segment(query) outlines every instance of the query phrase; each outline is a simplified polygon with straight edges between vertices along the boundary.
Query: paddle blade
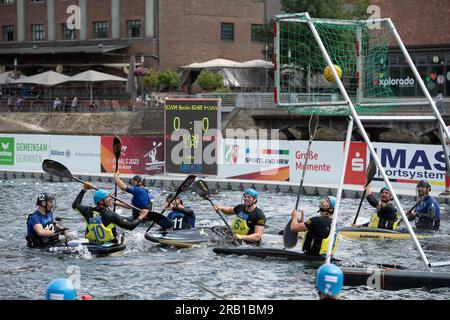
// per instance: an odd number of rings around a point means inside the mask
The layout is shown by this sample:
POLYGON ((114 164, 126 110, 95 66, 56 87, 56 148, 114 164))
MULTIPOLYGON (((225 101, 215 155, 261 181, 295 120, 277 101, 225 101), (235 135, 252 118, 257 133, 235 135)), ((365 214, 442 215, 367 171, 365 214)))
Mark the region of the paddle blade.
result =
POLYGON ((151 221, 155 223, 164 229, 168 229, 172 228, 173 224, 173 223, 170 219, 165 216, 161 214, 156 212, 151 211, 147 214, 146 219, 151 221))
POLYGON ((43 161, 42 166, 43 171, 50 174, 61 177, 66 177, 64 178, 72 179, 73 177, 69 169, 62 164, 53 160, 47 159, 43 161))
POLYGON ((316 133, 319 121, 319 116, 317 115, 312 115, 309 122, 309 131, 310 139, 313 139, 316 133))
POLYGON ((113 143, 113 151, 115 156, 116 162, 117 165, 118 160, 120 157, 122 149, 122 143, 121 139, 117 136, 114 136, 113 143))
POLYGON ((368 186, 372 181, 376 173, 377 169, 375 162, 371 161, 368 166, 366 172, 366 185, 364 186, 368 186))
POLYGON ((284 231, 283 236, 284 247, 288 249, 292 248, 296 246, 298 241, 298 233, 291 231, 290 224, 291 226, 292 218, 287 224, 285 227, 284 231))
POLYGON ((204 180, 199 180, 195 182, 193 186, 193 191, 197 194, 204 199, 208 200, 210 196, 210 191, 207 184, 204 180))
POLYGON ((184 191, 190 187, 194 181, 195 181, 196 177, 195 175, 189 175, 183 182, 179 187, 176 194, 178 195, 180 193, 184 191))

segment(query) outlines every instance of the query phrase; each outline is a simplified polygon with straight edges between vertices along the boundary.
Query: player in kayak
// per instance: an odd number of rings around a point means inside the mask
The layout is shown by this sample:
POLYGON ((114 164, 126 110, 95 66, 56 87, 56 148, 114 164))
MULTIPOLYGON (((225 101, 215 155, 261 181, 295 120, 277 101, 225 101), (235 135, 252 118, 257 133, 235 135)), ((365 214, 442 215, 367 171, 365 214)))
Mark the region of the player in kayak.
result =
POLYGON ((92 185, 88 182, 83 185, 82 189, 72 204, 72 208, 83 216, 86 224, 86 232, 85 237, 92 242, 97 243, 113 242, 114 243, 122 243, 122 237, 119 236, 116 226, 129 230, 134 230, 148 214, 148 210, 144 209, 140 211, 140 215, 131 221, 108 209, 112 202, 112 198, 110 197, 110 193, 105 190, 100 190, 96 191, 93 198, 95 207, 84 206, 81 203, 87 190, 92 189, 92 185))
POLYGON ((36 211, 28 216, 27 221, 27 234, 26 238, 28 247, 33 248, 37 247, 40 248, 45 247, 66 241, 67 241, 67 235, 64 231, 59 233, 58 230, 64 230, 61 226, 55 222, 54 217, 53 210, 56 204, 56 200, 54 196, 47 193, 40 193, 37 198, 36 204, 38 207, 36 211))
POLYGON ((236 215, 231 224, 231 228, 234 234, 233 237, 236 240, 242 240, 250 242, 259 243, 261 240, 264 233, 266 218, 262 210, 257 205, 258 194, 254 189, 250 188, 244 191, 243 198, 243 204, 240 204, 234 207, 227 207, 218 205, 214 205, 214 210, 223 212, 228 215, 236 215))

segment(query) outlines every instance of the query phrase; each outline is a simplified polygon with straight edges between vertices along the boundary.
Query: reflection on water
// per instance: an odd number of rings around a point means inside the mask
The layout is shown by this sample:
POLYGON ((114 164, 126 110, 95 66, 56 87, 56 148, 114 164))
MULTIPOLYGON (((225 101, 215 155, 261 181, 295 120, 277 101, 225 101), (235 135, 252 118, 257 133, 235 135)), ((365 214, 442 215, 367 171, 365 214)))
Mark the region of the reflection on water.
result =
MULTIPOLYGON (((176 250, 155 245, 144 238, 145 227, 139 227, 132 232, 127 232, 127 249, 116 256, 94 258, 88 254, 80 256, 51 254, 28 249, 24 238, 26 231, 26 217, 35 210, 35 198, 39 192, 51 192, 57 196, 56 215, 62 218, 62 225, 71 228, 71 235, 82 235, 84 228, 83 220, 71 208, 71 204, 82 186, 78 183, 53 183, 30 179, 0 180, 0 264, 2 268, 0 275, 0 299, 43 299, 47 284, 53 279, 68 276, 65 272, 68 266, 75 265, 81 269, 81 294, 91 294, 96 299, 220 299, 216 296, 228 299, 246 299, 251 295, 255 299, 317 299, 314 283, 314 270, 305 263, 232 256, 218 256, 212 252, 211 247, 201 246, 197 248, 176 250), (199 284, 217 295, 212 294, 201 288, 199 284)), ((400 264, 416 270, 423 270, 423 264, 412 240, 378 241, 360 241, 341 239, 336 257, 350 261, 368 261, 400 264)), ((285 227, 297 195, 278 194, 261 191, 258 204, 267 215, 267 225, 264 246, 282 249, 282 238, 276 234, 285 227)), ((430 290, 418 289, 395 291, 378 291, 368 287, 344 288, 342 295, 343 299, 448 299, 450 294, 449 288, 430 290)), ((435 238, 420 240, 430 261, 449 261, 450 246, 448 208, 443 205, 443 219, 440 230, 435 238)), ((191 193, 184 193, 181 198, 195 209, 199 224, 208 226, 221 225, 222 221, 213 211, 208 202, 191 193)), ((359 199, 342 199, 339 226, 349 226, 353 220, 359 199)), ((241 193, 236 191, 222 191, 211 198, 216 204, 235 205, 241 201, 241 193)), ((303 196, 300 202, 307 218, 316 214, 319 197, 303 196)), ((156 196, 156 209, 161 208, 167 191, 156 188, 152 190, 156 196)), ((366 222, 369 217, 369 206, 365 203, 357 222, 366 222)), ((113 184, 94 183, 97 186, 113 190, 113 184)), ((92 204, 92 190, 85 197, 85 204, 92 204)), ((435 270, 450 271, 449 266, 435 270)), ((412 202, 407 202, 404 207, 411 206, 412 202)), ((129 195, 120 195, 128 199, 129 195)))

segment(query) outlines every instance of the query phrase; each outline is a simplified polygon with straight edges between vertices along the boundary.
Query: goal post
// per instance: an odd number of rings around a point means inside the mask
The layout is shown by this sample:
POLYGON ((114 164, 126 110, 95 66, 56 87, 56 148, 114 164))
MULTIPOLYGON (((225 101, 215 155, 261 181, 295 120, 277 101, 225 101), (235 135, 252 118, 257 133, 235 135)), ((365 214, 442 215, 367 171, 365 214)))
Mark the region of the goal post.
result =
POLYGON ((432 266, 428 260, 409 222, 392 185, 362 124, 357 112, 369 108, 370 111, 379 111, 386 107, 396 107, 401 103, 408 105, 411 101, 399 101, 398 97, 389 86, 380 85, 383 76, 387 76, 387 53, 389 45, 398 43, 425 97, 424 103, 429 103, 439 124, 450 141, 450 134, 425 85, 390 19, 375 20, 377 28, 368 28, 373 25, 374 20, 354 21, 311 19, 308 13, 276 16, 274 29, 276 37, 275 42, 276 64, 274 101, 280 107, 286 107, 291 110, 306 114, 350 115, 355 122, 385 183, 391 191, 392 197, 428 271, 432 266))
POLYGON ((293 14, 277 15, 274 23, 275 45, 275 104, 281 107, 286 107, 295 112, 309 114, 313 113, 328 114, 350 114, 345 106, 345 99, 340 91, 335 78, 326 76, 333 68, 327 64, 309 23, 313 25, 331 59, 332 63, 337 68, 342 82, 357 111, 367 113, 384 111, 402 106, 413 106, 428 104, 428 100, 425 92, 421 94, 424 98, 401 98, 397 92, 391 88, 391 81, 397 81, 401 86, 410 87, 421 81, 412 77, 405 79, 393 79, 389 78, 388 61, 388 48, 398 42, 397 34, 390 19, 362 20, 337 20, 309 18, 306 13, 293 14))

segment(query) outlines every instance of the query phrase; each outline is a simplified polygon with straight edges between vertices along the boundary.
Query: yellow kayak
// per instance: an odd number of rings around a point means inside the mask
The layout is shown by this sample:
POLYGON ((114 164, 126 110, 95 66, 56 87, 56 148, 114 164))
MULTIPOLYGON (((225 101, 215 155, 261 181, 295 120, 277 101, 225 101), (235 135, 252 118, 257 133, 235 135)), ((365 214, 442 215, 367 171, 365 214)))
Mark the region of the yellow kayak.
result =
MULTIPOLYGON (((411 235, 409 234, 407 230, 398 231, 392 230, 374 228, 364 227, 345 227, 343 228, 339 228, 339 235, 349 239, 370 240, 377 240, 381 239, 386 240, 390 240, 411 239, 411 235)), ((433 236, 432 234, 416 234, 417 238, 429 238, 433 236)))

